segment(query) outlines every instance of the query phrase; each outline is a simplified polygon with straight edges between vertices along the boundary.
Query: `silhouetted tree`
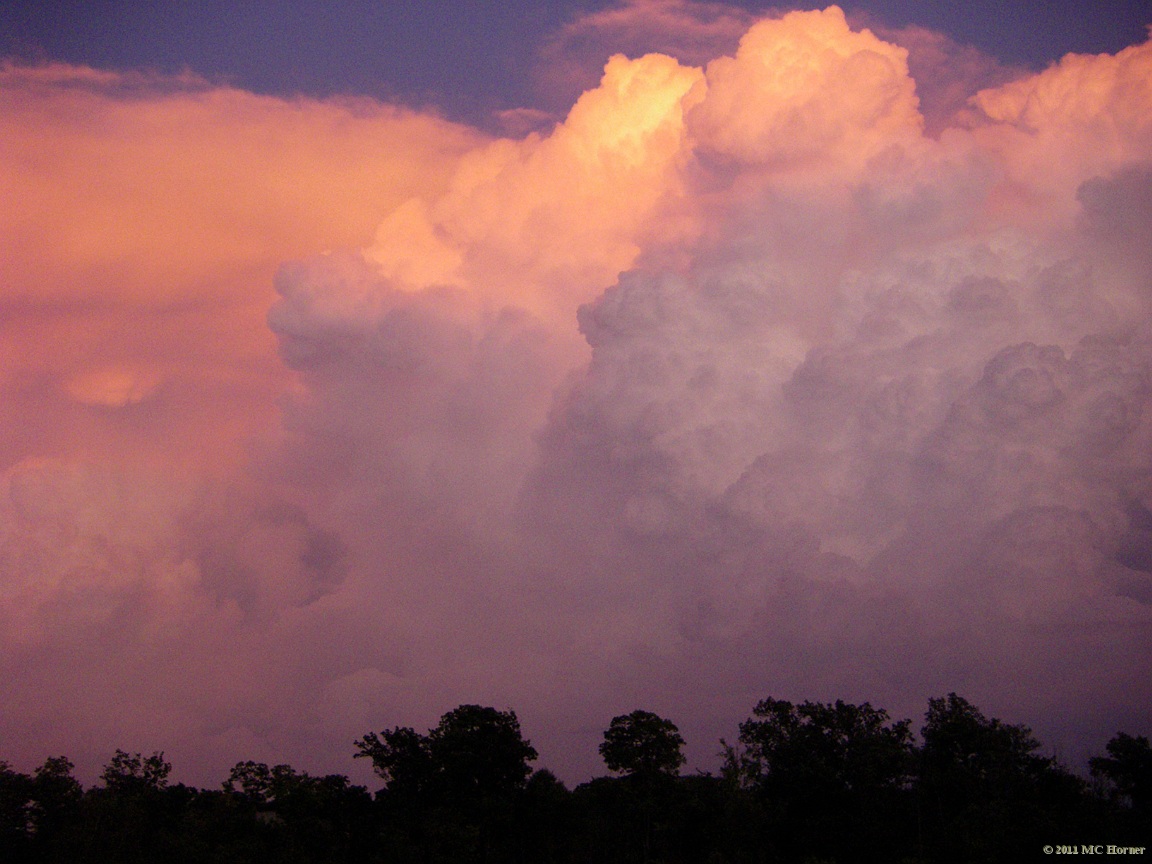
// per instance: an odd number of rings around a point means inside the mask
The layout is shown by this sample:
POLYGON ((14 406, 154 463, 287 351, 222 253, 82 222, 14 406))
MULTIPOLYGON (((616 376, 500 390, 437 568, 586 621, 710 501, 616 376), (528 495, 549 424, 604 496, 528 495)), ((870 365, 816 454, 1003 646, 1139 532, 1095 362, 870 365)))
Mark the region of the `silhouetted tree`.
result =
POLYGON ((12 770, 6 762, 0 761, 0 860, 15 862, 25 862, 31 852, 31 827, 32 779, 27 775, 12 770))
POLYGON ((891 721, 886 711, 864 704, 805 702, 799 705, 768 697, 755 706, 753 718, 740 725, 740 741, 744 747, 740 769, 746 782, 757 792, 768 808, 776 839, 785 855, 814 854, 865 861, 884 859, 911 845, 914 834, 911 789, 913 763, 910 720, 891 721))
POLYGON ((513 712, 467 704, 447 713, 424 735, 404 726, 364 736, 355 746, 386 783, 375 799, 342 775, 312 776, 288 766, 238 761, 219 789, 201 791, 168 781, 172 767, 158 751, 149 757, 117 750, 94 788, 83 791, 65 757, 50 758, 29 776, 0 761, 0 863, 5 864, 201 864, 259 864, 471 864, 794 864, 899 861, 933 864, 1023 861, 1056 837, 1073 836, 1085 842, 1145 845, 1152 828, 1152 748, 1146 738, 1119 733, 1089 765, 1098 785, 1091 795, 1086 784, 1040 753, 1030 729, 986 717, 968 701, 951 694, 929 702, 919 749, 912 745, 908 721, 894 721, 873 706, 764 699, 741 726, 738 746, 725 745, 722 775, 680 776, 683 740, 673 723, 643 710, 613 718, 600 749, 614 775, 593 779, 570 792, 550 771, 528 769, 536 754, 513 712))
POLYGON ((402 796, 410 800, 418 799, 428 792, 435 774, 428 737, 420 734, 410 727, 397 727, 380 733, 368 733, 355 743, 358 752, 353 757, 371 759, 375 773, 385 782, 387 791, 395 797, 402 796))
POLYGON ((1089 760, 1090 771, 1093 775, 1107 780, 1125 803, 1136 809, 1152 809, 1152 746, 1144 735, 1135 737, 1121 731, 1106 744, 1107 757, 1094 757, 1089 760))
POLYGON ((83 793, 81 786, 72 775, 73 764, 64 757, 53 757, 46 760, 31 776, 12 771, 6 763, 0 761, 0 860, 6 863, 61 860, 67 858, 65 842, 76 822, 83 793))
POLYGON ((31 792, 30 823, 37 857, 41 860, 50 860, 65 842, 77 819, 83 799, 83 788, 73 775, 74 764, 64 756, 48 757, 35 771, 32 777, 31 792))
POLYGON ((102 786, 90 790, 83 796, 76 821, 60 842, 67 858, 75 861, 113 864, 171 859, 181 845, 177 826, 181 813, 195 791, 182 786, 169 789, 167 779, 172 767, 159 751, 148 757, 117 750, 101 774, 102 786))
POLYGON ((366 735, 356 742, 357 758, 369 758, 386 785, 381 798, 387 817, 396 821, 425 857, 435 855, 462 860, 488 860, 494 856, 510 855, 516 808, 531 770, 528 763, 538 758, 535 749, 523 738, 516 713, 478 705, 462 705, 442 716, 438 725, 425 736, 405 726, 366 735))
POLYGON ((574 828, 571 794, 562 782, 549 770, 541 769, 533 772, 525 784, 520 812, 523 829, 523 841, 520 859, 531 864, 556 864, 569 860, 574 828))
POLYGON ((163 759, 163 752, 155 752, 149 757, 142 757, 140 753, 130 754, 118 749, 102 772, 101 778, 107 791, 117 795, 136 795, 157 792, 165 787, 172 768, 171 764, 163 759))
POLYGON ((449 798, 467 805, 508 800, 522 788, 531 771, 529 763, 537 758, 537 752, 523 737, 515 712, 474 705, 463 705, 443 715, 428 737, 428 748, 440 792, 449 798))
POLYGON ((256 805, 265 805, 273 799, 272 784, 272 771, 267 764, 249 761, 235 763, 223 785, 224 791, 233 795, 242 795, 249 802, 256 805))
POLYGON ((1051 760, 1036 753, 1040 745, 1027 726, 1007 724, 995 718, 986 718, 975 706, 953 692, 946 697, 930 699, 922 734, 920 789, 926 843, 938 861, 1017 861, 1030 856, 1057 832, 1086 829, 1084 783, 1051 760))
POLYGON ((673 836, 680 826, 675 821, 685 789, 677 773, 685 761, 681 751, 684 741, 674 723, 648 711, 636 710, 613 718, 605 732, 599 751, 609 769, 625 776, 617 778, 599 778, 577 788, 574 793, 577 811, 580 815, 582 860, 609 862, 645 862, 651 860, 675 860, 673 836))
POLYGON ((628 714, 614 717, 604 735, 599 751, 609 769, 615 772, 633 775, 677 774, 685 759, 681 751, 684 741, 674 723, 651 712, 636 710, 628 714))
POLYGON ((1152 750, 1148 738, 1120 732, 1106 744, 1107 757, 1093 757, 1088 762, 1093 776, 1106 782, 1110 786, 1111 802, 1117 812, 1113 823, 1118 833, 1122 833, 1121 842, 1139 843, 1141 838, 1152 837, 1152 750))

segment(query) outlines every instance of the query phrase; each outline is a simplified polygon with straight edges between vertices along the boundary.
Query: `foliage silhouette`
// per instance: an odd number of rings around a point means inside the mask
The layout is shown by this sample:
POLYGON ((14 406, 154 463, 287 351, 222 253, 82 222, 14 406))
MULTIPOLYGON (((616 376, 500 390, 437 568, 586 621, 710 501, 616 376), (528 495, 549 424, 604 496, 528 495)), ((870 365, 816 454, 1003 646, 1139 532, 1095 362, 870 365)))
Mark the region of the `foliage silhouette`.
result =
POLYGON ((515 712, 467 704, 448 712, 424 735, 404 726, 365 735, 355 744, 355 757, 368 758, 385 785, 374 797, 342 775, 312 776, 288 766, 239 761, 217 789, 200 790, 169 782, 171 766, 158 751, 148 757, 117 750, 102 772, 100 784, 84 791, 65 757, 53 757, 27 775, 0 761, 0 860, 7 864, 119 864, 217 862, 221 864, 472 864, 798 864, 896 861, 912 864, 1030 861, 1045 842, 1071 835, 1080 841, 1148 846, 1151 749, 1147 738, 1119 732, 1090 764, 1093 786, 1044 755, 1029 728, 987 717, 964 698, 953 694, 930 700, 918 746, 906 720, 894 720, 871 704, 792 702, 766 697, 741 725, 738 746, 724 745, 725 767, 719 775, 680 776, 682 739, 673 723, 643 710, 612 718, 601 749, 614 776, 597 777, 570 790, 548 770, 529 771, 537 752, 523 736, 515 712))
POLYGON ((660 774, 675 775, 686 760, 682 753, 684 741, 674 723, 655 714, 644 710, 636 710, 628 714, 614 717, 604 735, 604 740, 598 749, 609 770, 631 775, 649 775, 660 774))
POLYGON ((388 834, 398 854, 418 855, 424 860, 487 860, 511 854, 510 850, 520 841, 515 828, 526 782, 531 770, 528 763, 538 758, 535 749, 523 738, 516 713, 478 705, 462 705, 442 716, 438 725, 423 736, 406 726, 364 735, 356 744, 358 758, 369 758, 386 785, 380 797, 388 834))
POLYGON ((995 718, 986 718, 975 706, 953 692, 946 697, 930 699, 922 734, 921 766, 918 789, 928 845, 937 861, 953 862, 976 860, 1013 862, 1030 857, 1047 841, 1071 832, 1086 838, 1092 827, 1084 818, 1087 811, 1082 806, 1086 785, 1051 759, 1037 754, 1040 745, 1027 726, 1006 724, 995 718))
POLYGON ((1119 812, 1118 821, 1125 837, 1135 842, 1142 838, 1152 837, 1152 747, 1145 736, 1133 736, 1120 732, 1106 744, 1107 757, 1093 757, 1088 762, 1093 776, 1106 782, 1110 801, 1119 812))
POLYGON ((1142 736, 1134 737, 1122 732, 1112 738, 1106 746, 1108 757, 1092 757, 1089 762, 1091 773, 1110 782, 1123 801, 1137 810, 1147 810, 1152 808, 1152 746, 1147 738, 1142 736))
POLYGON ((159 791, 167 785, 167 778, 172 768, 171 764, 164 759, 162 751, 145 758, 138 753, 131 755, 118 749, 101 774, 105 787, 109 792, 119 795, 139 795, 159 791))
POLYGON ((907 827, 912 822, 913 800, 910 792, 914 762, 909 720, 891 721, 886 712, 867 703, 855 705, 838 700, 832 704, 805 702, 798 705, 767 697, 754 707, 753 718, 740 725, 740 741, 744 748, 739 769, 745 783, 753 789, 763 803, 772 826, 773 844, 782 855, 815 854, 833 859, 884 860, 910 844, 907 827))

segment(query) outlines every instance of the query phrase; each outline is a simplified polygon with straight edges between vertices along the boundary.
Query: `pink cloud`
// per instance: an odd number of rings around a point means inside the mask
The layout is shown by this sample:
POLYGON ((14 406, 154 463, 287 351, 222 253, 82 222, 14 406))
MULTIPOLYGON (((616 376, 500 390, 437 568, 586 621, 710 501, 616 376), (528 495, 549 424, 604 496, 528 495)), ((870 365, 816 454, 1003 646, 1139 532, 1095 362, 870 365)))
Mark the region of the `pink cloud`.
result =
POLYGON ((927 134, 936 137, 947 128, 965 123, 972 111, 970 100, 978 91, 1001 86, 1013 80, 1030 77, 1030 70, 1006 66, 972 46, 958 43, 941 33, 913 25, 897 28, 890 28, 877 21, 850 15, 848 20, 855 26, 865 25, 882 39, 907 49, 909 71, 916 84, 916 91, 927 134))

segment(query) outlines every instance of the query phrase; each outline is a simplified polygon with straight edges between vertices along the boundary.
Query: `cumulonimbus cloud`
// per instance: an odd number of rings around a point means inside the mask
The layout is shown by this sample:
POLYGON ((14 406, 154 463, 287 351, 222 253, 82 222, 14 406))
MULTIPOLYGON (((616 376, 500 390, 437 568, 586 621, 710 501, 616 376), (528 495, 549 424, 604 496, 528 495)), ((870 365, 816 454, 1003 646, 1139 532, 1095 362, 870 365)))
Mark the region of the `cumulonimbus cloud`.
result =
MULTIPOLYGON (((239 268, 236 231, 222 229, 163 290, 208 301, 208 313, 156 301, 146 287, 159 268, 98 282, 112 322, 168 320, 146 346, 66 364, 9 362, 6 392, 86 419, 99 447, 65 434, 40 451, 31 440, 5 467, 3 520, 5 644, 18 645, 11 725, 63 746, 69 736, 34 706, 66 652, 65 632, 91 632, 98 675, 205 767, 243 758, 315 759, 342 772, 341 746, 370 727, 428 724, 453 705, 474 700, 516 708, 547 763, 577 779, 595 769, 595 742, 607 718, 641 704, 676 718, 701 765, 758 697, 860 698, 911 716, 930 696, 956 689, 1079 750, 1142 718, 1152 608, 1150 234, 1152 219, 1152 45, 1081 57, 979 92, 962 113, 942 111, 925 125, 907 49, 848 23, 837 7, 750 22, 730 54, 695 65, 660 54, 608 59, 602 78, 551 132, 500 140, 385 108, 280 102, 202 87, 128 98, 11 69, 19 104, 44 122, 78 124, 79 105, 136 132, 158 162, 194 157, 151 128, 187 111, 223 136, 296 128, 312 147, 347 127, 358 131, 359 174, 309 150, 298 158, 327 167, 298 197, 253 198, 241 207, 284 233, 275 288, 235 277, 267 265, 264 251, 239 268), (177 434, 208 427, 214 411, 175 385, 209 353, 202 331, 233 354, 258 356, 268 385, 229 383, 222 448, 246 454, 222 464, 177 434), (231 336, 225 319, 236 306, 271 308, 259 333, 231 336), (364 181, 377 157, 397 167, 375 187, 364 181), (220 651, 229 654, 228 683, 209 670, 220 651), (184 681, 178 694, 135 676, 184 681), (322 194, 345 178, 349 199, 322 194), (172 322, 210 323, 193 335, 172 322)), ((26 286, 11 298, 30 333, 81 333, 88 309, 73 292, 53 320, 48 255, 25 227, 26 286)), ((112 739, 122 712, 85 690, 106 749, 154 745, 112 739)), ((257 191, 274 182, 255 168, 274 147, 235 167, 257 191)), ((111 205, 96 190, 79 197, 77 213, 111 205)), ((8 411, 0 435, 23 442, 8 411)), ((44 216, 41 231, 78 232, 44 216)), ((600 35, 622 21, 585 22, 600 35)))

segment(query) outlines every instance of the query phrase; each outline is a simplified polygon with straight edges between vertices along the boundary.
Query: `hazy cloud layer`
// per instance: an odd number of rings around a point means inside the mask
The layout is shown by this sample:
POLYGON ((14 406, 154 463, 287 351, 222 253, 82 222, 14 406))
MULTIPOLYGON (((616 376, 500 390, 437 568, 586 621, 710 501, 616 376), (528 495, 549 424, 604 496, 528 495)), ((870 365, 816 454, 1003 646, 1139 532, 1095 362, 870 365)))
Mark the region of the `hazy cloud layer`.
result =
POLYGON ((188 81, 149 82, 60 67, 4 70, 3 182, 29 204, 0 208, 5 261, 0 379, 0 626, 6 755, 26 763, 63 750, 91 768, 115 749, 164 748, 192 782, 215 782, 236 759, 288 760, 306 770, 353 772, 350 741, 372 728, 431 725, 442 711, 471 700, 516 709, 546 764, 577 781, 598 770, 595 745, 611 716, 640 706, 673 717, 688 738, 693 765, 713 768, 716 745, 761 697, 866 699, 909 717, 950 689, 1039 733, 1077 760, 1119 728, 1147 732, 1152 606, 1152 43, 1101 56, 1070 56, 1043 73, 1005 80, 1006 71, 925 32, 852 29, 837 8, 752 22, 719 5, 633 3, 576 23, 550 48, 579 64, 590 43, 630 47, 664 32, 678 55, 615 56, 552 131, 502 140, 376 104, 278 101, 188 81), (919 67, 936 90, 927 120, 913 75, 919 67), (966 57, 950 84, 938 56, 966 57))

